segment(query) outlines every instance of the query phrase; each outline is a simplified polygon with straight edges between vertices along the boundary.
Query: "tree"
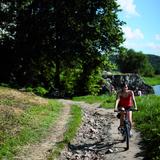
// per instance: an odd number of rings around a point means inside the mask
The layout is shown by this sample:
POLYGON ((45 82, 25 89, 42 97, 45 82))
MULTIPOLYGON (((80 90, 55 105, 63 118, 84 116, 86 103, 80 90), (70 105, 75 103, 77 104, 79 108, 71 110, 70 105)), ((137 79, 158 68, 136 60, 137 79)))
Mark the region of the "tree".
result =
MULTIPOLYGON (((90 91, 87 88, 88 82, 91 76, 99 67, 103 67, 106 60, 102 54, 102 52, 108 55, 112 54, 114 52, 118 52, 120 44, 123 42, 123 33, 121 27, 123 23, 118 19, 117 12, 119 11, 118 6, 115 0, 106 0, 102 1, 96 0, 93 1, 89 0, 57 0, 53 1, 43 0, 25 0, 20 1, 16 1, 15 4, 16 17, 15 21, 16 27, 14 28, 15 34, 13 53, 12 67, 10 68, 12 75, 12 80, 22 86, 26 85, 28 83, 32 83, 36 85, 42 84, 46 87, 59 88, 63 88, 64 80, 62 76, 67 69, 75 68, 75 72, 78 78, 74 79, 74 83, 73 85, 78 95, 86 94, 90 91), (50 83, 51 80, 54 83, 50 83)), ((10 12, 5 14, 11 16, 10 12)), ((3 53, 5 53, 4 49, 3 53)))
POLYGON ((12 63, 12 59, 14 58, 14 54, 15 50, 14 51, 15 43, 15 37, 16 29, 15 31, 16 25, 16 1, 8 0, 2 0, 0 3, 0 13, 1 17, 0 24, 0 49, 1 55, 0 62, 1 80, 0 78, 1 83, 2 81, 4 82, 8 81, 8 80, 11 75, 12 63))
POLYGON ((128 49, 130 50, 122 50, 124 51, 120 53, 117 60, 119 67, 121 72, 126 73, 135 73, 148 76, 153 76, 154 72, 153 68, 149 62, 149 61, 146 55, 141 52, 137 52, 132 49, 128 49))

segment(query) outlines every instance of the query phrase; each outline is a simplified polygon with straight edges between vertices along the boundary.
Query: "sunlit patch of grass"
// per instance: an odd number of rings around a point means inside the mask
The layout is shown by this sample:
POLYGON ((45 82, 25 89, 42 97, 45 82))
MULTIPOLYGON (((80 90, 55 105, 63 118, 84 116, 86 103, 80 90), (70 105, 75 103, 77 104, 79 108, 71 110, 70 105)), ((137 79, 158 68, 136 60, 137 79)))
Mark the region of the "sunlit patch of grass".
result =
POLYGON ((92 104, 93 103, 100 103, 100 107, 107 108, 112 108, 114 107, 115 99, 116 98, 115 95, 108 95, 94 96, 90 95, 88 96, 74 97, 73 100, 78 101, 84 101, 84 102, 92 104))
POLYGON ((140 131, 142 133, 144 142, 146 146, 146 152, 147 158, 152 159, 156 158, 157 156, 160 160, 160 123, 160 97, 158 96, 153 95, 149 95, 147 96, 137 97, 137 101, 138 107, 140 111, 134 114, 134 118, 136 122, 136 126, 140 131))
POLYGON ((153 77, 143 77, 144 82, 149 85, 153 86, 156 85, 160 85, 160 75, 157 75, 153 77))
POLYGON ((92 104, 93 103, 103 102, 105 100, 106 96, 107 95, 98 96, 89 95, 85 96, 73 97, 73 99, 71 100, 78 101, 84 101, 84 102, 92 104))

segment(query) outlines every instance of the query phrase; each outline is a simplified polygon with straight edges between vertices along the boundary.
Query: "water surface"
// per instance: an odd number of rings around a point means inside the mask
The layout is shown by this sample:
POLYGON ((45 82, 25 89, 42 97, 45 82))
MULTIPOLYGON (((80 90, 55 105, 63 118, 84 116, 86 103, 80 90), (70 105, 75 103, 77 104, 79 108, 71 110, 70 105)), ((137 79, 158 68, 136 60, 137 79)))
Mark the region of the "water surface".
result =
POLYGON ((157 85, 153 86, 153 88, 155 95, 160 95, 160 85, 157 85))

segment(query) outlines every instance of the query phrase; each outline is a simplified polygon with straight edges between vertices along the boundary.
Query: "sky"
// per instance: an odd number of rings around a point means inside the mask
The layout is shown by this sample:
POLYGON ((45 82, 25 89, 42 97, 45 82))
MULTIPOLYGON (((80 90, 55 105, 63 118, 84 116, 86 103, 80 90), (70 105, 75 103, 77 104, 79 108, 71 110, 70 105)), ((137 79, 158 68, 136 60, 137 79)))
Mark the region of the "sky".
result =
POLYGON ((120 6, 122 10, 119 14, 119 19, 125 22, 126 22, 126 24, 122 26, 123 32, 124 32, 124 36, 126 40, 123 45, 127 48, 129 49, 133 49, 138 52, 141 51, 145 54, 151 54, 160 56, 160 10, 159 12, 160 4, 160 0, 117 0, 117 1, 120 6))

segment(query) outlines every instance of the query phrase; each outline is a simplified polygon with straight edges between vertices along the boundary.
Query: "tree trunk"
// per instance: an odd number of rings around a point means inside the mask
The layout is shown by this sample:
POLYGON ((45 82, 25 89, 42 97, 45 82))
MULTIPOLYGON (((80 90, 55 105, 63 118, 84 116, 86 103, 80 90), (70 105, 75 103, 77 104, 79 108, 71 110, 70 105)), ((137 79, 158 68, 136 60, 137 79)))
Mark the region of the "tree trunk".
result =
POLYGON ((56 62, 56 70, 54 79, 55 83, 55 88, 58 88, 59 90, 60 86, 60 61, 58 60, 56 60, 55 64, 56 62))

